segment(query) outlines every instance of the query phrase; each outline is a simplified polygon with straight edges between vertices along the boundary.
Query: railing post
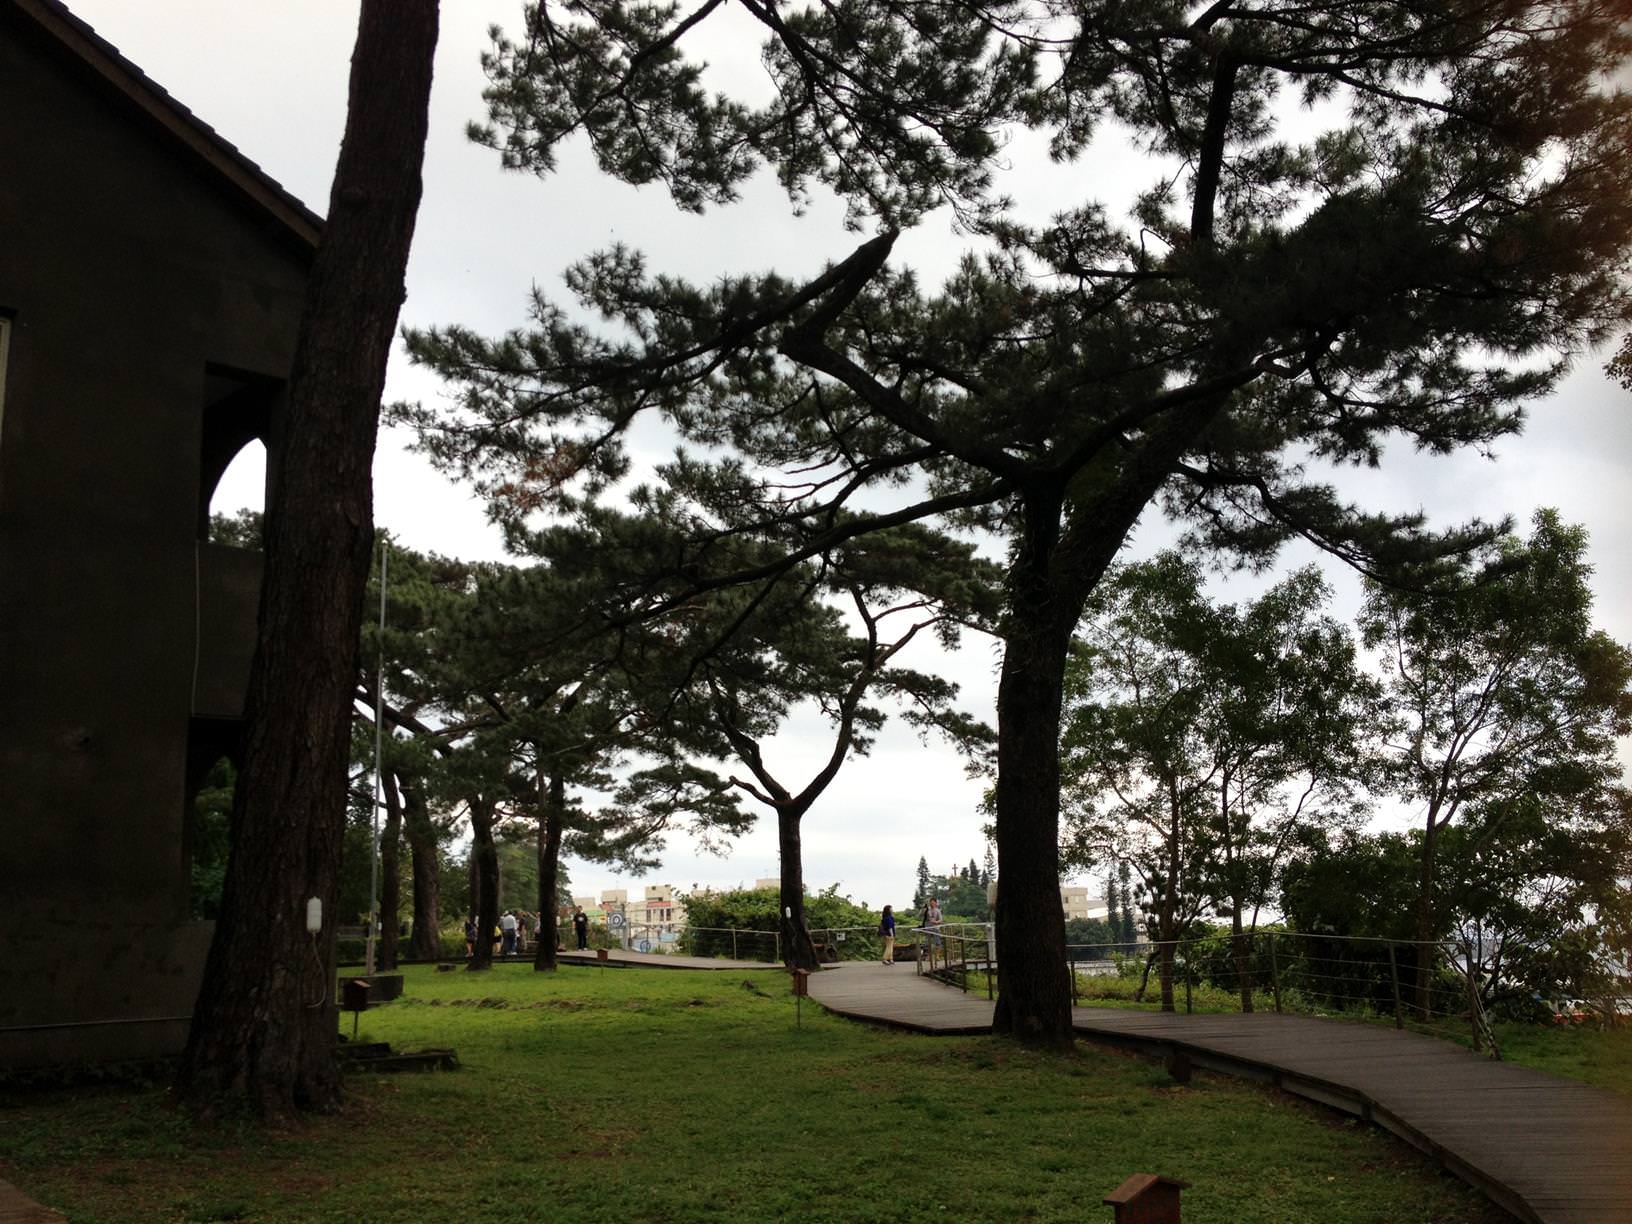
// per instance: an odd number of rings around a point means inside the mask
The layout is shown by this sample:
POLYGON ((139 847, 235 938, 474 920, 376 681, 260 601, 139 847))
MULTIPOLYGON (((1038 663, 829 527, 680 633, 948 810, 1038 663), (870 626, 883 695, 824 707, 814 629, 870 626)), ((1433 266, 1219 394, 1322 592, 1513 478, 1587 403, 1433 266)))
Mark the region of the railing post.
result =
POLYGON ((1185 969, 1185 992, 1186 1014, 1193 1014, 1192 997, 1192 972, 1190 950, 1186 948, 1184 961, 1185 969))
POLYGON ((1396 1030, 1403 1030, 1403 1015, 1396 954, 1394 942, 1390 940, 1387 945, 1390 968, 1396 1030))
POLYGON ((1269 940, 1270 962, 1275 1013, 1282 1013, 1281 991, 1277 956, 1278 932, 1271 932, 1269 940))
POLYGON ((738 950, 738 935, 736 927, 731 929, 733 955, 732 956, 733 960, 739 959, 738 950))

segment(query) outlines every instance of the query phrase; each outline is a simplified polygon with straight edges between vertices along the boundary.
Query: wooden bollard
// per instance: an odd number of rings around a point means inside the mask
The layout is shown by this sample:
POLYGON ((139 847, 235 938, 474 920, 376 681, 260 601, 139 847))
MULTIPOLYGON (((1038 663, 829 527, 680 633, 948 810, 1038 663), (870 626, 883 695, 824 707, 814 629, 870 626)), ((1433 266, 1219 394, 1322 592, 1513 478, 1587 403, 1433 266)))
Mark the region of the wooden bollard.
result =
POLYGON ((794 997, 808 997, 808 983, 810 975, 810 971, 795 967, 792 971, 792 983, 794 997))
POLYGON ((1110 1194, 1103 1199, 1103 1203, 1114 1207, 1114 1224, 1180 1224, 1180 1190, 1189 1186, 1187 1182, 1158 1175, 1139 1173, 1130 1176, 1110 1194))
POLYGON ((601 948, 597 950, 597 959, 602 962, 605 962, 609 960, 609 953, 607 948, 601 948))

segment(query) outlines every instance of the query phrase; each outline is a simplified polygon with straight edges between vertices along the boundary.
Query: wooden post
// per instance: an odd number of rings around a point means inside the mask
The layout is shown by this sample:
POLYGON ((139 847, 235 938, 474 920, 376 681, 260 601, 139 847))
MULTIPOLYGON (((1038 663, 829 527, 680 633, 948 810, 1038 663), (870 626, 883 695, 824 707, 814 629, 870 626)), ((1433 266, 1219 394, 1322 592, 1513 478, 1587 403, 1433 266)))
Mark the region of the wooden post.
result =
POLYGON ((1103 1199, 1104 1204, 1114 1206, 1114 1224, 1180 1224, 1180 1191, 1190 1183, 1152 1174, 1133 1174, 1103 1199))
POLYGON ((1389 941, 1387 946, 1390 966, 1396 1030, 1403 1030, 1403 1014, 1395 947, 1393 942, 1389 941))
POLYGON ((1278 941, 1277 934, 1272 932, 1269 938, 1270 961, 1275 1012, 1279 1014, 1282 1010, 1281 993, 1276 950, 1278 941))
POLYGON ((736 928, 732 928, 731 931, 732 936, 733 960, 740 959, 738 951, 738 933, 736 928))
POLYGON ((1192 993, 1192 967, 1190 957, 1190 949, 1186 949, 1184 962, 1185 968, 1185 994, 1186 1014, 1193 1014, 1192 993))

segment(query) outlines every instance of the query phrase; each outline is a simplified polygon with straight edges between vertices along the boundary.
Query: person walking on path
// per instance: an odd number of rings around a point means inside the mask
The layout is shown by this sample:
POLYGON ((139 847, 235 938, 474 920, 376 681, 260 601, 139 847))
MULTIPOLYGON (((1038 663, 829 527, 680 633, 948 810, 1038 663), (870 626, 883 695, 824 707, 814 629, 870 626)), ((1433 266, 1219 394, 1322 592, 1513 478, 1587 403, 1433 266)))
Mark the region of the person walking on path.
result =
POLYGON ((882 963, 886 965, 894 965, 895 921, 891 905, 884 905, 879 929, 883 940, 883 956, 882 963))
POLYGON ((513 911, 508 911, 500 918, 500 927, 502 939, 502 955, 514 955, 516 951, 517 920, 513 911))
POLYGON ((466 946, 466 957, 473 957, 477 930, 474 917, 468 917, 464 924, 464 935, 466 946))
POLYGON ((928 942, 931 953, 931 967, 933 967, 935 953, 943 947, 942 939, 939 933, 943 920, 943 914, 938 899, 931 897, 926 910, 925 924, 929 931, 928 942))
POLYGON ((577 950, 587 950, 588 926, 588 918, 580 906, 575 912, 572 919, 577 950))

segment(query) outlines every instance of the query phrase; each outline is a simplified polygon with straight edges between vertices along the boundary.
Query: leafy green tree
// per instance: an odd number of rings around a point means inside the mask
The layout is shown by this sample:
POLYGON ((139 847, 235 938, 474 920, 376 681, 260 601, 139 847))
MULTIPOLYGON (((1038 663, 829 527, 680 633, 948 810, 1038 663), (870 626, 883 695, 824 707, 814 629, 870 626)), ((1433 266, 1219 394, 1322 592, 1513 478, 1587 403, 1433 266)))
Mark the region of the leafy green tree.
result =
MULTIPOLYGON (((691 955, 774 959, 776 942, 769 937, 785 928, 780 888, 695 892, 685 896, 686 920, 685 950, 691 955), (766 938, 756 942, 732 939, 731 930, 761 932, 766 938)), ((836 883, 814 895, 806 894, 802 907, 813 930, 846 931, 840 954, 876 956, 880 945, 875 934, 881 915, 840 895, 836 883)))
MULTIPOLYGON (((468 747, 488 754, 492 762, 483 775, 489 786, 503 777, 502 802, 493 819, 526 819, 537 834, 537 910, 554 912, 562 852, 639 871, 657 864, 655 853, 668 831, 683 825, 699 838, 730 838, 748 825, 724 780, 681 759, 677 737, 696 734, 678 719, 664 669, 650 677, 641 665, 673 655, 667 634, 647 631, 613 635, 560 631, 613 575, 584 561, 599 539, 580 533, 556 533, 549 543, 516 541, 543 559, 530 566, 477 566, 472 576, 472 597, 447 635, 444 710, 470 737, 468 747), (592 813, 571 798, 569 789, 611 792, 611 800, 592 813)), ((477 834, 478 866, 485 872, 484 808, 467 802, 477 834)), ((544 940, 535 951, 535 970, 556 968, 554 941, 544 940)))
POLYGON ((927 857, 921 856, 916 873, 916 886, 913 898, 913 905, 916 909, 926 905, 931 893, 931 874, 927 861, 927 857))
MULTIPOLYGON (((1615 741, 1632 729, 1632 653, 1592 627, 1585 531, 1561 523, 1555 511, 1538 512, 1528 541, 1506 540, 1483 580, 1458 594, 1423 598, 1371 584, 1360 619, 1367 644, 1377 650, 1401 725, 1392 747, 1392 786, 1401 799, 1417 806, 1422 831, 1415 909, 1415 939, 1424 945, 1447 934, 1454 915, 1438 902, 1437 874, 1442 840, 1455 821, 1474 819, 1486 840, 1500 844, 1508 824, 1534 817, 1536 802, 1563 821, 1584 813, 1596 829, 1623 817, 1625 807, 1612 794, 1621 781, 1615 741)), ((1419 1006, 1427 1006, 1428 970, 1425 957, 1418 969, 1419 1006)))
POLYGON ((1209 822, 1210 874, 1207 891, 1230 922, 1237 980, 1244 1012, 1253 1010, 1250 939, 1295 837, 1308 825, 1358 821, 1365 812, 1355 790, 1374 773, 1374 728, 1382 724, 1378 686, 1358 669, 1352 635, 1324 612, 1330 591, 1313 568, 1294 572, 1243 609, 1221 608, 1219 631, 1191 649, 1214 686, 1203 731, 1218 769, 1215 817, 1209 822))
POLYGON ((941 888, 936 890, 942 904, 943 917, 948 921, 962 920, 976 922, 986 922, 989 911, 985 889, 979 883, 961 874, 944 878, 941 888))
POLYGON ((1122 897, 1114 871, 1107 874, 1104 889, 1104 896, 1107 912, 1107 922, 1110 933, 1109 942, 1119 942, 1121 938, 1120 916, 1122 897))
MULTIPOLYGON (((761 106, 703 91, 685 43, 724 6, 711 2, 690 13, 589 2, 527 7, 524 38, 498 38, 487 60, 489 123, 476 132, 511 168, 547 172, 560 139, 584 132, 604 169, 633 182, 662 182, 687 209, 726 199, 762 160, 795 192, 819 182, 844 195, 854 224, 877 229, 851 256, 801 286, 773 275, 722 278, 706 288, 655 275, 628 249, 596 254, 568 274, 569 289, 611 328, 581 324, 540 294, 530 329, 489 341, 457 327, 413 334, 410 352, 457 383, 451 413, 408 412, 439 462, 542 505, 571 485, 598 492, 626 470, 621 436, 643 411, 662 412, 694 449, 666 473, 694 542, 673 565, 699 592, 741 582, 762 590, 835 546, 908 521, 937 519, 990 531, 1008 550, 994 809, 1005 945, 996 1028, 1028 1040, 1065 1044, 1072 1036, 1059 900, 1057 744, 1069 637, 1128 533, 1153 504, 1190 525, 1199 541, 1255 564, 1295 534, 1354 564, 1396 576, 1486 537, 1478 526, 1435 539, 1417 516, 1386 516, 1344 504, 1320 474, 1325 464, 1378 463, 1393 439, 1438 451, 1486 444, 1520 427, 1519 407, 1551 389, 1573 351, 1623 322, 1632 200, 1628 97, 1603 90, 1600 71, 1628 54, 1627 28, 1614 6, 1479 0, 1310 8, 1222 3, 1196 11, 1162 1, 926 6, 909 0, 860 0, 840 7, 746 8, 764 26, 772 99, 761 106), (1016 221, 990 187, 997 131, 1011 121, 1037 128, 1057 158, 1092 155, 1091 140, 1111 123, 1154 156, 1153 181, 1124 222, 1089 196, 1039 227, 1016 221), (943 200, 991 244, 935 293, 888 262, 899 231, 943 200), (752 523, 780 542, 784 558, 733 569, 713 545, 752 523)), ((660 615, 693 597, 677 590, 611 615, 660 615)))
POLYGON ((419 720, 441 703, 447 678, 446 634, 468 600, 471 569, 466 563, 405 548, 380 531, 365 600, 371 614, 364 618, 359 653, 360 671, 355 699, 354 764, 373 772, 375 696, 382 698, 386 724, 381 736, 381 799, 385 812, 380 841, 380 899, 381 936, 377 964, 385 970, 396 966, 401 903, 398 865, 401 841, 407 840, 411 864, 412 954, 424 960, 441 957, 440 849, 453 830, 446 799, 436 789, 437 759, 458 733, 444 723, 433 730, 419 720), (383 634, 379 620, 382 547, 386 553, 386 596, 383 634))
POLYGON ((1134 943, 1139 935, 1133 914, 1133 902, 1131 880, 1131 865, 1125 860, 1118 860, 1117 865, 1117 878, 1120 885, 1121 906, 1118 918, 1118 932, 1120 941, 1124 943, 1134 943))
POLYGON ((1245 608, 1210 603, 1201 591, 1199 567, 1170 552, 1149 562, 1126 566, 1103 582, 1092 601, 1083 646, 1067 678, 1068 709, 1061 767, 1076 805, 1071 820, 1080 859, 1105 854, 1133 864, 1151 894, 1162 959, 1164 1004, 1170 1004, 1172 942, 1210 904, 1230 916, 1243 1010, 1253 1008, 1246 912, 1250 906, 1252 928, 1298 831, 1311 823, 1331 821, 1352 813, 1352 786, 1365 767, 1360 747, 1372 715, 1371 685, 1358 672, 1349 634, 1322 613, 1327 590, 1312 570, 1292 574, 1245 608))
POLYGON ((1107 959, 1111 945, 1118 943, 1117 931, 1108 922, 1098 919, 1067 919, 1066 936, 1068 944, 1079 951, 1074 954, 1083 959, 1107 959))
POLYGON ((236 774, 230 762, 224 758, 214 764, 196 794, 188 815, 185 832, 189 866, 189 917, 199 921, 215 919, 225 876, 229 842, 230 817, 236 774))
POLYGON ((1632 878, 1632 800, 1623 786, 1571 797, 1530 793, 1511 801, 1481 806, 1441 834, 1438 905, 1453 916, 1453 931, 1479 967, 1484 1004, 1529 1019, 1535 1011, 1533 999, 1596 998, 1624 992, 1625 969, 1614 966, 1632 923, 1632 900, 1625 883, 1632 878))
POLYGON ((804 913, 802 823, 850 756, 865 755, 886 716, 886 701, 921 733, 941 733, 968 754, 979 756, 989 732, 955 708, 956 685, 902 665, 903 652, 923 633, 953 645, 961 625, 980 621, 985 586, 977 578, 990 568, 973 557, 967 547, 913 525, 855 541, 810 568, 804 588, 785 587, 748 599, 742 592, 723 592, 691 605, 695 613, 675 643, 693 682, 672 684, 675 717, 698 733, 691 742, 715 757, 733 756, 749 776, 730 776, 731 785, 775 812, 778 830, 783 922, 781 948, 789 966, 815 967, 816 955, 804 913), (767 759, 764 747, 795 704, 811 702, 829 725, 830 747, 818 770, 801 786, 785 781, 767 759), (843 598, 847 607, 825 602, 819 595, 843 598), (728 639, 719 632, 722 622, 733 625, 728 639))

